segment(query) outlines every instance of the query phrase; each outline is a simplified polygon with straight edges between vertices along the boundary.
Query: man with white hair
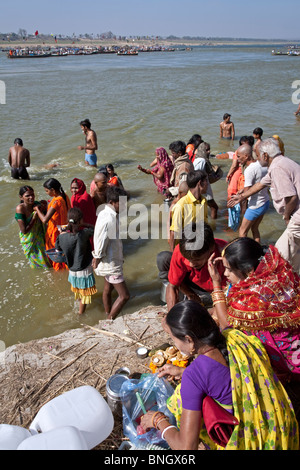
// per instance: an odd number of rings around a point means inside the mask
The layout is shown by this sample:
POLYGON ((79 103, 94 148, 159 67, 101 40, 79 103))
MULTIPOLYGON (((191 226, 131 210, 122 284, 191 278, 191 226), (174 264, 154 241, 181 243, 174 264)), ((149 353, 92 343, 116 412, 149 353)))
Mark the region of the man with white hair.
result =
POLYGON ((268 173, 259 182, 255 184, 247 191, 242 194, 233 195, 228 203, 228 207, 232 207, 243 200, 262 190, 265 187, 270 187, 273 204, 276 210, 283 218, 287 225, 286 229, 278 240, 275 245, 281 254, 293 267, 296 272, 300 273, 300 168, 299 164, 288 158, 282 155, 276 139, 270 138, 261 142, 256 149, 257 159, 262 167, 268 167, 268 173))

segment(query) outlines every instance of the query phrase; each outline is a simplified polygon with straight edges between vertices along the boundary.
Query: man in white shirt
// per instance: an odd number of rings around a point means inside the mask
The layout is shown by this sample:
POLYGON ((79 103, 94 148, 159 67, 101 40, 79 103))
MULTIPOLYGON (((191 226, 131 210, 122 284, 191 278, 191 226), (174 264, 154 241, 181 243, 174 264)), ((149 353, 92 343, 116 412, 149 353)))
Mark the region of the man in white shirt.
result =
MULTIPOLYGON (((263 218, 269 207, 269 199, 268 188, 264 187, 262 190, 248 198, 248 205, 243 218, 239 231, 239 237, 247 237, 249 230, 251 230, 254 240, 260 243, 260 237, 259 226, 263 218)), ((261 181, 261 180, 267 173, 267 168, 262 167, 259 162, 254 160, 252 154, 252 148, 249 144, 244 144, 238 148, 236 152, 238 162, 243 166, 245 180, 243 192, 245 192, 255 184, 261 181)))
POLYGON ((107 190, 107 203, 102 211, 98 213, 94 234, 94 248, 92 265, 96 275, 104 277, 103 303, 108 319, 114 320, 129 299, 130 295, 123 276, 123 245, 120 239, 119 226, 120 196, 127 196, 126 191, 116 186, 110 186, 107 190), (118 292, 118 297, 112 305, 112 292, 114 289, 118 292))

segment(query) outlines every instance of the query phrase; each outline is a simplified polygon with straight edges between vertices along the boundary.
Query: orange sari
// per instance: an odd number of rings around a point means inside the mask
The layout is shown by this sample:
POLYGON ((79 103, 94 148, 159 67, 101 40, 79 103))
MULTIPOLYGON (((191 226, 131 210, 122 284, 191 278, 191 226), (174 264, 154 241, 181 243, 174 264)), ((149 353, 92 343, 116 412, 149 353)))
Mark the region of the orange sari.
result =
MULTIPOLYGON (((70 201, 66 194, 67 204, 62 196, 55 197, 50 201, 48 205, 48 210, 52 208, 56 209, 53 215, 47 224, 47 229, 45 235, 45 245, 47 250, 55 248, 55 242, 60 232, 59 231, 57 226, 67 224, 68 221, 67 214, 71 206, 70 201)), ((62 269, 66 269, 66 265, 64 263, 60 263, 52 262, 53 268, 57 271, 62 269)))

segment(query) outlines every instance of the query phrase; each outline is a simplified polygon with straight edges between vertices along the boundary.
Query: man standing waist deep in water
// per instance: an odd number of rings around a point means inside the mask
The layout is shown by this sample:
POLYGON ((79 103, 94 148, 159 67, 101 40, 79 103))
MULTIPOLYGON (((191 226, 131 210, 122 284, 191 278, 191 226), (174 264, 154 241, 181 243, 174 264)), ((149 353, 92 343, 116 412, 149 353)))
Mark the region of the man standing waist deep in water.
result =
POLYGON ((20 179, 29 180, 30 178, 26 168, 30 166, 30 154, 29 150, 23 147, 23 141, 19 138, 14 139, 14 145, 9 149, 8 162, 11 168, 11 177, 15 179, 20 179))
POLYGON ((98 149, 96 132, 91 129, 91 124, 89 120, 90 119, 84 119, 86 120, 80 122, 80 124, 82 131, 85 135, 86 142, 85 146, 78 146, 79 151, 80 150, 85 150, 85 164, 88 165, 95 167, 97 166, 97 156, 94 152, 98 149))

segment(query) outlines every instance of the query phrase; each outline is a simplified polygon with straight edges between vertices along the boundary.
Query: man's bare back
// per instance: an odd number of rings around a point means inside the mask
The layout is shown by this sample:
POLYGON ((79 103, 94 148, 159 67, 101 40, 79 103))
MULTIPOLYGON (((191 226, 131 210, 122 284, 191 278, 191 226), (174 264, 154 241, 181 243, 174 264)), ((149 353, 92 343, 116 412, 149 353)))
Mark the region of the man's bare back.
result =
POLYGON ((16 147, 14 146, 9 149, 9 162, 11 167, 16 168, 25 167, 29 167, 30 165, 30 152, 25 148, 20 146, 16 147))
POLYGON ((15 139, 15 145, 9 149, 8 162, 11 168, 11 176, 15 179, 21 178, 22 179, 29 179, 28 173, 26 169, 30 166, 30 154, 29 150, 24 147, 21 139, 15 139))

